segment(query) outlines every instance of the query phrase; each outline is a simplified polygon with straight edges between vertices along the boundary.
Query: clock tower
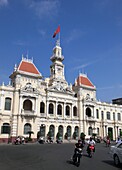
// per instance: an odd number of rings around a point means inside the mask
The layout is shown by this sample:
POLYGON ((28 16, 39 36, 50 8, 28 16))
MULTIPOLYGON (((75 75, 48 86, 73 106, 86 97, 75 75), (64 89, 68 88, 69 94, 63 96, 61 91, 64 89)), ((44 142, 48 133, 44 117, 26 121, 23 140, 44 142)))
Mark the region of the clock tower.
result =
POLYGON ((64 66, 62 62, 64 60, 64 56, 62 54, 62 48, 60 46, 60 40, 57 40, 56 43, 56 45, 53 49, 53 54, 51 58, 49 59, 52 61, 52 65, 50 67, 50 80, 49 85, 53 85, 60 84, 64 86, 67 86, 67 83, 65 79, 64 72, 64 66))

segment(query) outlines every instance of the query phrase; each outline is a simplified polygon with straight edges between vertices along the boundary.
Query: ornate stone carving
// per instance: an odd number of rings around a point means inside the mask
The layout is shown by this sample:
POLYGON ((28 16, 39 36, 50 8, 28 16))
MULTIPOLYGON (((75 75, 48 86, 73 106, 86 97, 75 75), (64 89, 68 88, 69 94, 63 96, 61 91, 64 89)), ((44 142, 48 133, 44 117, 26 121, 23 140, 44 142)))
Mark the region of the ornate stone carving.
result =
POLYGON ((26 86, 21 89, 23 91, 29 93, 39 93, 38 90, 32 87, 31 83, 27 83, 26 86))

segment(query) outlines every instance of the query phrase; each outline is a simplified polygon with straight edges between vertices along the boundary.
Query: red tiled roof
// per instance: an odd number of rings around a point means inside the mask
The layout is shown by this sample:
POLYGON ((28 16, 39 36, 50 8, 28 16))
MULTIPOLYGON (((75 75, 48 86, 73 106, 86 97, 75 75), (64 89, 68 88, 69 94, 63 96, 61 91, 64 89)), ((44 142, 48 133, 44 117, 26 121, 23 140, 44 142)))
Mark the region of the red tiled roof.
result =
POLYGON ((77 84, 80 85, 81 84, 82 85, 94 87, 94 86, 86 76, 84 76, 80 75, 77 79, 77 84))
POLYGON ((40 74, 39 72, 33 63, 26 61, 21 61, 21 62, 18 68, 19 71, 28 72, 29 73, 41 75, 40 74))

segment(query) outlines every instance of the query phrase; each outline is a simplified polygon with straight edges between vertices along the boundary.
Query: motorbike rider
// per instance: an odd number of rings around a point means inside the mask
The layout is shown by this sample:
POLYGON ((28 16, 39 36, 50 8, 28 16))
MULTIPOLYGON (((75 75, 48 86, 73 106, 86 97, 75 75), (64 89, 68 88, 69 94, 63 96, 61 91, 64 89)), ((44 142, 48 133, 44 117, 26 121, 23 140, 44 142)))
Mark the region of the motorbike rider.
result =
POLYGON ((84 145, 81 140, 77 140, 79 141, 75 144, 75 148, 73 157, 75 157, 76 153, 79 148, 83 149, 84 145))
POLYGON ((106 141, 106 146, 109 146, 110 144, 110 138, 111 137, 107 136, 106 141))
POLYGON ((116 139, 116 144, 119 143, 121 143, 122 141, 120 137, 118 137, 117 141, 116 139))
POLYGON ((87 152, 89 152, 89 146, 92 146, 90 145, 94 146, 94 148, 93 152, 95 152, 95 144, 96 144, 92 137, 90 137, 90 138, 87 142, 88 146, 87 147, 87 152))

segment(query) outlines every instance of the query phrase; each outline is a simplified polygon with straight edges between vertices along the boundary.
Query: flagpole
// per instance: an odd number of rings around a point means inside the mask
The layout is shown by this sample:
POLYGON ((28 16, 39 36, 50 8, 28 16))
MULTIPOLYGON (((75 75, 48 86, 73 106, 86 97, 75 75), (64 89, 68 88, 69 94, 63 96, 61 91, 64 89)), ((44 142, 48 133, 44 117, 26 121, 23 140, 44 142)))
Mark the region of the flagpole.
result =
POLYGON ((59 42, 59 47, 60 45, 60 31, 59 34, 59 38, 58 36, 59 42))

